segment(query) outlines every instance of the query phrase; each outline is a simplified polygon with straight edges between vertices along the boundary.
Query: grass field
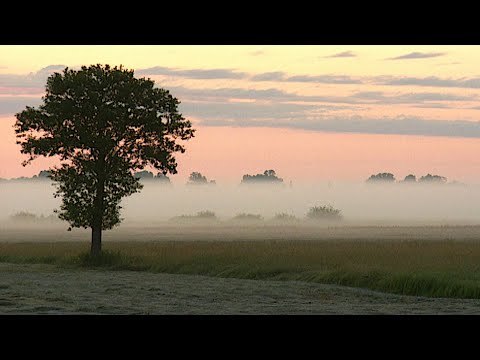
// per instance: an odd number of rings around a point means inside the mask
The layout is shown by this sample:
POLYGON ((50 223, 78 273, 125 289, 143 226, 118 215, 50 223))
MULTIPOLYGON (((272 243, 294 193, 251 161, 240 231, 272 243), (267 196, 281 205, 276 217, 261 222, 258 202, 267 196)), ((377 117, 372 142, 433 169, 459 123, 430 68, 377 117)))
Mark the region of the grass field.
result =
POLYGON ((107 269, 143 271, 176 274, 205 275, 213 277, 270 280, 293 280, 358 287, 390 293, 408 295, 473 299, 480 299, 480 242, 444 240, 431 241, 415 240, 396 241, 330 240, 318 241, 314 240, 302 241, 275 240, 259 241, 239 241, 124 241, 120 242, 108 241, 104 243, 105 254, 96 262, 88 256, 89 242, 40 242, 0 243, 0 262, 53 264, 58 266, 79 268, 90 267, 102 267, 107 269))

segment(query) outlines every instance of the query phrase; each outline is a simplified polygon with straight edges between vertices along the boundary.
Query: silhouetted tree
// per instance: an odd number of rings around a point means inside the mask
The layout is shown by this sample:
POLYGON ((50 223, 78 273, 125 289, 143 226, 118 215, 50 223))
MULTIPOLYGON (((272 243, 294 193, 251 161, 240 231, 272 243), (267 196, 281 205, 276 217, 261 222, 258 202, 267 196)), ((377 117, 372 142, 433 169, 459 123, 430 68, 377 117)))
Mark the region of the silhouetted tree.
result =
POLYGON ((241 183, 283 183, 283 179, 277 177, 275 170, 265 170, 263 174, 251 175, 247 174, 243 176, 241 183))
POLYGON ((426 183, 426 182, 431 183, 445 183, 447 182, 447 178, 442 176, 436 175, 427 174, 426 176, 422 176, 419 180, 419 182, 426 183))
POLYGON ((404 178, 404 182, 416 182, 417 180, 416 181, 416 176, 411 174, 409 175, 408 175, 404 178))
POLYGON ((43 170, 39 172, 38 177, 41 178, 48 178, 52 175, 51 171, 47 170, 43 170))
POLYGON ((134 174, 135 178, 140 179, 153 179, 154 177, 153 173, 149 171, 143 170, 144 171, 136 172, 134 174))
POLYGON ((341 210, 335 208, 331 205, 326 205, 322 206, 317 206, 311 207, 306 215, 307 219, 312 220, 341 220, 343 217, 341 213, 341 210))
POLYGON ((370 182, 394 182, 395 180, 395 178, 393 174, 389 173, 379 173, 375 175, 372 175, 365 181, 370 182))
POLYGON ((190 185, 197 185, 208 184, 208 181, 206 177, 204 176, 199 172, 192 172, 189 177, 187 184, 190 185))
POLYGON ((98 255, 101 250, 102 230, 107 230, 120 223, 120 200, 138 191, 143 187, 132 173, 150 166, 165 173, 176 173, 177 164, 173 154, 177 152, 184 153, 185 149, 177 140, 187 140, 193 137, 195 130, 191 128, 191 122, 183 118, 177 109, 179 101, 166 90, 154 87, 154 81, 143 78, 135 78, 133 70, 97 64, 89 67, 83 66, 77 71, 66 68, 62 73, 55 73, 47 79, 46 90, 42 105, 37 108, 29 107, 17 114, 15 128, 22 153, 31 155, 24 166, 39 156, 57 156, 65 162, 51 170, 53 179, 57 185, 56 197, 62 196, 59 218, 68 221, 71 227, 92 228, 91 255, 98 255))
POLYGON ((159 182, 171 184, 171 181, 169 177, 164 174, 160 172, 153 178, 157 181, 161 181, 159 182))

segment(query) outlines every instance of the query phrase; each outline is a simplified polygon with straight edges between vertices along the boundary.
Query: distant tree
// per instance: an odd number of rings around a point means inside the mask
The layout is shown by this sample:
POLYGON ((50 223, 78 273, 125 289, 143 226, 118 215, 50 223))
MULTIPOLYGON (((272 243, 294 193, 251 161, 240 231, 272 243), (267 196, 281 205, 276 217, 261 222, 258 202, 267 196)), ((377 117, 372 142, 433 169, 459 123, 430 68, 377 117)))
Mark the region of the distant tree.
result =
POLYGON ((426 176, 422 176, 419 180, 419 182, 426 183, 445 183, 447 182, 447 178, 442 176, 436 175, 427 174, 426 176))
POLYGON ((159 182, 171 184, 171 181, 169 177, 164 174, 160 172, 153 178, 157 181, 161 181, 159 182))
POLYGON ((394 182, 395 180, 395 178, 393 174, 389 173, 379 173, 375 175, 372 175, 365 181, 370 182, 394 182))
POLYGON ((310 208, 306 216, 308 220, 341 220, 343 217, 341 213, 341 210, 337 209, 330 205, 325 205, 323 206, 315 206, 310 208))
POLYGON ((243 176, 241 183, 283 183, 283 179, 277 177, 275 170, 265 170, 263 174, 251 175, 247 174, 243 176))
POLYGON ((98 255, 101 250, 102 232, 120 223, 120 199, 139 191, 143 186, 132 173, 150 166, 164 173, 176 173, 177 163, 174 156, 176 152, 185 153, 185 147, 176 141, 190 139, 195 135, 190 123, 178 111, 179 101, 170 94, 168 90, 156 87, 153 80, 134 77, 134 71, 107 65, 95 65, 90 67, 82 66, 80 70, 64 69, 63 73, 55 73, 47 79, 46 90, 42 105, 37 108, 29 107, 16 115, 15 131, 23 154, 29 154, 30 158, 24 162, 24 167, 39 156, 58 156, 63 163, 59 168, 52 169, 52 178, 57 184, 56 197, 62 196, 59 218, 68 221, 71 227, 92 228, 91 255, 98 255))
POLYGON ((153 179, 154 177, 153 173, 149 171, 143 170, 144 171, 136 172, 134 174, 135 178, 140 179, 153 179))
POLYGON ((199 185, 208 184, 208 181, 206 177, 204 176, 199 172, 192 172, 189 177, 187 184, 188 185, 199 185))
POLYGON ((239 213, 241 214, 237 214, 232 220, 237 222, 259 222, 264 220, 264 218, 259 214, 243 213, 239 213))
POLYGON ((39 178, 50 178, 50 177, 52 174, 52 172, 48 170, 43 170, 39 172, 38 177, 39 178))
POLYGON ((409 175, 408 175, 404 178, 404 182, 416 182, 417 180, 416 181, 416 176, 411 174, 409 175))

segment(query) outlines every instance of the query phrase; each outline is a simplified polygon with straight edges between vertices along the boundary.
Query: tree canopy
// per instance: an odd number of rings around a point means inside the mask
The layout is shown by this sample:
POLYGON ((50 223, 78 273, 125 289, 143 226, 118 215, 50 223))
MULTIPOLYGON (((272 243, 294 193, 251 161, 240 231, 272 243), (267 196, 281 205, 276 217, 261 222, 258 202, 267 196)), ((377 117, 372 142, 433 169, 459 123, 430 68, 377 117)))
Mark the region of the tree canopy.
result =
POLYGON ((206 185, 208 184, 213 185, 217 184, 215 180, 211 180, 209 181, 206 176, 203 175, 199 172, 192 172, 189 177, 187 184, 188 185, 206 185))
POLYGON ((372 175, 365 181, 370 182, 394 182, 395 180, 395 178, 393 174, 389 173, 379 173, 375 175, 372 175))
POLYGON ((416 181, 416 176, 412 174, 407 175, 404 179, 404 182, 416 182, 417 180, 416 181))
POLYGON ((244 175, 242 179, 242 183, 283 183, 283 179, 278 177, 276 174, 275 170, 265 170, 263 174, 249 175, 248 174, 244 175))
POLYGON ((428 175, 422 176, 419 180, 419 182, 426 183, 445 183, 447 182, 447 178, 442 176, 436 175, 426 174, 428 175))
POLYGON ((69 222, 72 227, 92 228, 92 253, 97 254, 101 249, 101 231, 109 229, 120 223, 120 202, 122 198, 138 191, 143 187, 132 172, 151 166, 164 174, 177 172, 177 162, 173 154, 186 152, 184 145, 180 142, 191 138, 195 135, 191 123, 178 112, 179 101, 170 94, 168 90, 156 87, 153 80, 134 77, 134 70, 98 64, 76 70, 65 68, 63 73, 55 73, 48 78, 42 104, 38 108, 28 107, 16 115, 15 131, 23 154, 28 154, 29 158, 24 162, 24 166, 40 156, 50 157, 57 156, 62 164, 49 170, 57 186, 56 196, 63 197, 58 217, 69 222))

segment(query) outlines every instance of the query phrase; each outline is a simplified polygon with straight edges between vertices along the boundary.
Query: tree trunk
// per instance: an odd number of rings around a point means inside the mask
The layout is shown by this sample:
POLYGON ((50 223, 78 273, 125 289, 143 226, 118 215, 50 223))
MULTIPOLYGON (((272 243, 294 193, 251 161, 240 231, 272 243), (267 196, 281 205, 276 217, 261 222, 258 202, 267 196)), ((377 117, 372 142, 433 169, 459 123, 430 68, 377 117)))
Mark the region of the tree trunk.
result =
POLYGON ((105 162, 103 158, 99 162, 98 182, 97 183, 96 196, 94 202, 94 214, 92 226, 92 232, 91 253, 92 257, 100 254, 102 246, 101 242, 102 238, 103 219, 104 207, 105 176, 104 171, 104 166, 105 162))
POLYGON ((101 247, 102 231, 101 227, 96 226, 92 226, 92 234, 91 251, 91 255, 94 256, 98 255, 101 251, 101 247))

